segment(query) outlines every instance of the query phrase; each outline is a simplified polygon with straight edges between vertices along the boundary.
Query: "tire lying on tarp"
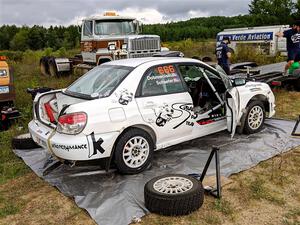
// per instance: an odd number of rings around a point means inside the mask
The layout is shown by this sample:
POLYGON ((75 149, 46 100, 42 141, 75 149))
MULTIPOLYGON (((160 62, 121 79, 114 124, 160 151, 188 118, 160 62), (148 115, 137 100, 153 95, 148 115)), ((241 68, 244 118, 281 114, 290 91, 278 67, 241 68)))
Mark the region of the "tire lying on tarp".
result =
POLYGON ((40 148, 40 146, 35 143, 31 137, 30 133, 25 133, 27 134, 23 134, 13 137, 12 142, 12 147, 15 149, 29 149, 40 148))
POLYGON ((192 177, 186 175, 174 174, 169 174, 156 177, 152 179, 145 184, 144 190, 145 206, 150 212, 168 216, 175 216, 186 215, 198 209, 202 206, 204 199, 204 190, 201 182, 192 177))

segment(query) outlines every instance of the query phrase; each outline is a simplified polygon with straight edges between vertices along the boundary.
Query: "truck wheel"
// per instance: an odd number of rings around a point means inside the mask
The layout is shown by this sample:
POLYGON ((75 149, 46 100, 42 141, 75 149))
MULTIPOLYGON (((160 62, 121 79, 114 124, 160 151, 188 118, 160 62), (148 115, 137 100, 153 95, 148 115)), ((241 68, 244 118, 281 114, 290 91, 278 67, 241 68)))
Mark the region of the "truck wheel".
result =
POLYGON ((33 140, 30 135, 30 133, 26 133, 26 134, 19 135, 13 138, 12 141, 12 147, 15 149, 29 149, 40 148, 40 146, 36 144, 33 140))
POLYGON ((49 76, 50 75, 49 72, 48 57, 42 57, 40 61, 40 70, 41 74, 45 76, 49 76))
POLYGON ((252 102, 251 102, 247 108, 248 108, 246 115, 244 130, 244 133, 249 134, 255 133, 260 131, 263 127, 265 118, 265 109, 263 103, 260 101, 254 101, 252 102))
POLYGON ((53 58, 49 60, 49 73, 51 77, 59 77, 59 74, 56 67, 54 58, 53 58))
POLYGON ((147 209, 151 212, 163 215, 170 216, 175 216, 186 215, 198 209, 202 206, 204 199, 204 190, 201 182, 192 177, 186 175, 174 174, 169 174, 156 177, 146 183, 144 190, 145 205, 147 209))
POLYGON ((115 149, 114 158, 115 156, 115 162, 119 172, 125 174, 134 174, 139 173, 143 171, 148 167, 152 160, 153 155, 154 145, 153 141, 151 137, 148 133, 140 129, 134 128, 130 129, 123 134, 121 136, 117 142, 115 149))

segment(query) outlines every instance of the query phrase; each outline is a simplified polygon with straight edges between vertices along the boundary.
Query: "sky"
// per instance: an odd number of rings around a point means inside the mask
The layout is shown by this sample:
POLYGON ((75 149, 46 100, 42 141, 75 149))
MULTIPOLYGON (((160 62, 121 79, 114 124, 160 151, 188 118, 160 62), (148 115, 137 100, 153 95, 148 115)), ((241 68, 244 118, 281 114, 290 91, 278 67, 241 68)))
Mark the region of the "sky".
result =
POLYGON ((78 24, 84 17, 97 15, 101 15, 106 11, 115 11, 120 15, 136 17, 145 24, 164 23, 172 21, 178 21, 196 17, 205 17, 218 15, 223 16, 231 16, 248 13, 248 5, 251 0, 164 0, 0 0, 0 25, 7 24, 26 25, 30 26, 35 25, 42 25, 47 27, 51 25, 65 25, 78 24))

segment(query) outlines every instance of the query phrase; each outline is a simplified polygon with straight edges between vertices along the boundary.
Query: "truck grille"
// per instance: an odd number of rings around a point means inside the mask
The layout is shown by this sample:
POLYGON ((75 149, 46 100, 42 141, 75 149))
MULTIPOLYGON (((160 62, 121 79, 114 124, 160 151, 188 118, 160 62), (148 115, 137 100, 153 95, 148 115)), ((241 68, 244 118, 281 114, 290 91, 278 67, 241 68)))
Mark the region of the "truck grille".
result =
POLYGON ((146 53, 131 53, 129 57, 132 58, 138 58, 147 57, 151 57, 155 54, 161 51, 158 50, 156 51, 154 51, 146 53))
POLYGON ((152 38, 146 37, 148 38, 139 38, 130 40, 130 46, 129 44, 130 50, 131 51, 137 51, 154 50, 160 50, 160 39, 158 38, 152 38))

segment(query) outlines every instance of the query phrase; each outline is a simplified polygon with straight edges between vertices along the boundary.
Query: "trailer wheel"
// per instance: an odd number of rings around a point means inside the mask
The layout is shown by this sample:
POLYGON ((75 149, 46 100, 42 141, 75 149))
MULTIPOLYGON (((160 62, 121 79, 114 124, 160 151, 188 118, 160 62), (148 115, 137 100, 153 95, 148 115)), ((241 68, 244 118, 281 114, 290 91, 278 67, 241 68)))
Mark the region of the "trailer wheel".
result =
POLYGON ((265 109, 263 103, 260 101, 252 101, 247 108, 248 108, 246 115, 244 130, 244 133, 249 134, 255 133, 260 131, 263 127, 265 118, 265 109))
POLYGON ((42 75, 46 76, 50 76, 49 72, 48 57, 42 57, 40 60, 40 71, 42 75))
POLYGON ((186 175, 174 174, 169 174, 156 177, 146 183, 144 190, 145 205, 147 209, 151 212, 163 215, 170 216, 175 216, 186 215, 198 209, 202 206, 204 199, 204 190, 201 182, 192 177, 186 175))
POLYGON ((49 60, 49 73, 51 77, 59 77, 59 74, 56 67, 55 60, 56 59, 52 58, 49 60))
POLYGON ((19 135, 15 137, 13 137, 12 142, 12 147, 15 149, 29 149, 40 148, 40 146, 36 144, 33 140, 30 135, 30 133, 26 133, 26 134, 19 135))

